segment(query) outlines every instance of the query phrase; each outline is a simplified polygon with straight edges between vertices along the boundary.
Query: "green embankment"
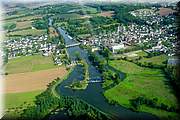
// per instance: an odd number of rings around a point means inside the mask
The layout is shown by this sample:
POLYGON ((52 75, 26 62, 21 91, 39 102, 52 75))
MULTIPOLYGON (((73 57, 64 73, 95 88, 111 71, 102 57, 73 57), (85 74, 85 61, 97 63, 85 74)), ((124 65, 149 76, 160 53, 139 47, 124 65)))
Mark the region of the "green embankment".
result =
MULTIPOLYGON (((168 106, 169 107, 177 107, 177 102, 176 97, 175 97, 167 84, 167 80, 165 76, 161 70, 157 69, 153 69, 140 67, 133 63, 121 60, 114 60, 109 62, 111 66, 125 73, 127 73, 125 80, 121 82, 116 86, 104 92, 105 97, 107 98, 109 102, 115 102, 123 106, 128 108, 132 108, 132 104, 131 104, 130 100, 135 99, 138 97, 142 96, 148 99, 158 98, 157 105, 159 105, 162 103, 168 106)), ((140 105, 140 106, 137 110, 139 111, 152 113, 152 114, 156 115, 161 118, 165 117, 168 118, 172 118, 174 119, 177 114, 173 112, 169 112, 162 110, 150 107, 151 106, 140 105)))
POLYGON ((139 62, 143 63, 144 62, 151 63, 155 65, 164 65, 163 61, 164 63, 168 58, 168 56, 163 54, 163 55, 156 56, 149 58, 142 58, 139 62))

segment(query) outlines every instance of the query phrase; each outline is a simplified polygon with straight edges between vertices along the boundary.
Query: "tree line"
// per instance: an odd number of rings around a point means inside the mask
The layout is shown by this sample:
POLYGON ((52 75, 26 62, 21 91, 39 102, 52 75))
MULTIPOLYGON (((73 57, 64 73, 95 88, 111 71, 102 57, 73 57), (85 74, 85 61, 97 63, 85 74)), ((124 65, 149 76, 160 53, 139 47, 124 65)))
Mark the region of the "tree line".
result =
POLYGON ((169 106, 163 103, 158 103, 158 98, 154 97, 156 98, 150 99, 149 99, 143 96, 140 96, 134 99, 131 99, 130 102, 132 106, 132 109, 136 111, 138 110, 141 105, 145 105, 150 107, 159 109, 164 110, 170 112, 176 112, 177 111, 175 106, 169 106))

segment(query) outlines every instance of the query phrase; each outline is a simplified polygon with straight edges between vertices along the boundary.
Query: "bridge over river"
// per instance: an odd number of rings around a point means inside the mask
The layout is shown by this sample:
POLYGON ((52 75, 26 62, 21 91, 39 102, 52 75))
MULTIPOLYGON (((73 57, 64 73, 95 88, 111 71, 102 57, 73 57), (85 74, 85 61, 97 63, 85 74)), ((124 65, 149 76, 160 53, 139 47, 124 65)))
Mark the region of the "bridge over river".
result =
POLYGON ((104 82, 102 78, 100 77, 93 77, 89 79, 89 83, 100 83, 104 82))
POLYGON ((79 43, 73 43, 75 44, 70 44, 65 46, 66 48, 78 46, 81 44, 79 43))

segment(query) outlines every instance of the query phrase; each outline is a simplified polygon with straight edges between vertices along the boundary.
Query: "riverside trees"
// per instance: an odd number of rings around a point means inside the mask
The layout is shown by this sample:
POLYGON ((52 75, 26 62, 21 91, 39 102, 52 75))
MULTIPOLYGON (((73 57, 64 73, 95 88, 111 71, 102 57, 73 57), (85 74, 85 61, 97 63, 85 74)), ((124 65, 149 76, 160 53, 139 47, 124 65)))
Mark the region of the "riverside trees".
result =
POLYGON ((77 120, 75 119, 83 118, 87 120, 97 119, 98 120, 105 120, 110 119, 109 116, 101 112, 97 109, 81 100, 77 98, 66 96, 60 96, 58 97, 54 95, 53 90, 53 89, 58 81, 61 80, 58 78, 49 84, 47 89, 41 94, 37 96, 35 101, 35 105, 29 107, 23 111, 22 116, 20 119, 25 120, 40 120, 46 118, 44 117, 51 113, 51 111, 60 108, 66 110, 68 116, 71 118, 77 120))

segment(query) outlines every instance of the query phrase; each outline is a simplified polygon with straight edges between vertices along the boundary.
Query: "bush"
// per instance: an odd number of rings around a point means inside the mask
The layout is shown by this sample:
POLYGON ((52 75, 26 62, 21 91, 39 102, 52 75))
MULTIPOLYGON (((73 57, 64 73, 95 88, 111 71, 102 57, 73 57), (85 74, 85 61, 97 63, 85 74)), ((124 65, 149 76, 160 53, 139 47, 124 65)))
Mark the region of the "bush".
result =
POLYGON ((136 98, 135 99, 131 99, 130 102, 133 108, 131 109, 136 110, 137 110, 140 105, 146 105, 150 107, 164 110, 170 112, 175 112, 176 111, 175 107, 171 106, 172 107, 169 107, 163 103, 162 103, 159 105, 157 104, 158 98, 148 99, 142 96, 136 98))
POLYGON ((43 20, 37 20, 33 22, 32 25, 34 27, 37 29, 47 29, 48 28, 48 24, 47 21, 43 20))

